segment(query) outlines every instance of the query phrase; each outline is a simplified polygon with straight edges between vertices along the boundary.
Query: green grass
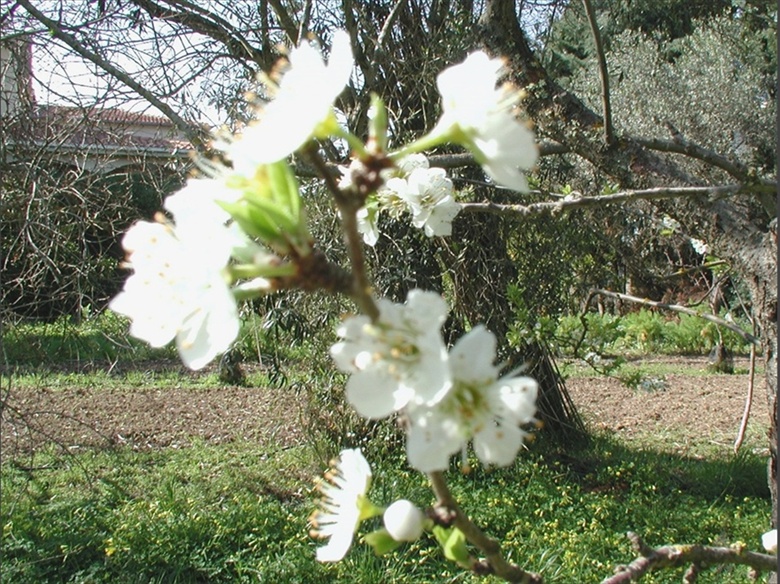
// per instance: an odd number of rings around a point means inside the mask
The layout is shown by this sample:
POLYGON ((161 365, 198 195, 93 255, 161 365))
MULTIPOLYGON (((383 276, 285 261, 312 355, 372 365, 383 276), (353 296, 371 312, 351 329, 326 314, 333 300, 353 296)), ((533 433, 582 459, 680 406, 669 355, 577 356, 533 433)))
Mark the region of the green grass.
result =
MULTIPOLYGON (((339 565, 319 565, 313 560, 316 543, 307 534, 306 520, 314 505, 311 478, 321 469, 308 448, 259 452, 250 442, 216 446, 198 442, 190 448, 142 452, 120 449, 65 456, 53 451, 30 460, 4 461, 2 472, 2 582, 400 582, 480 581, 450 565, 430 539, 423 539, 380 559, 358 544, 339 565)), ((548 582, 598 582, 618 564, 634 558, 624 532, 636 530, 652 545, 698 542, 725 545, 740 540, 757 550, 770 511, 763 458, 752 455, 707 459, 680 456, 624 445, 599 435, 587 450, 559 452, 534 447, 511 468, 485 472, 477 466, 468 476, 450 472, 451 488, 478 523, 504 542, 506 552, 528 569, 544 572, 548 582)), ((424 506, 433 502, 424 477, 404 467, 402 452, 385 453, 383 444, 372 444, 367 450, 374 467, 372 499, 383 505, 402 495, 424 506)), ((746 581, 743 569, 707 571, 699 582, 733 583, 746 581)), ((679 582, 680 573, 669 570, 643 580, 647 582, 679 582)))
POLYGON ((154 349, 128 336, 129 320, 109 310, 96 315, 91 316, 76 327, 69 318, 63 317, 52 323, 4 323, 2 342, 2 358, 7 365, 18 367, 63 364, 115 361, 120 358, 124 361, 140 361, 152 359, 176 358, 175 350, 171 348, 154 349))
MULTIPOLYGON (((352 419, 332 410, 332 387, 343 387, 343 378, 333 372, 318 337, 291 344, 253 324, 240 341, 244 350, 272 351, 286 371, 272 381, 263 369, 251 374, 252 385, 283 381, 315 400, 316 407, 333 414, 331 426, 317 439, 293 449, 258 449, 256 444, 244 442, 216 445, 195 441, 191 447, 140 452, 125 447, 71 454, 55 449, 30 457, 2 458, 0 512, 2 535, 0 581, 24 583, 193 583, 197 582, 350 583, 483 582, 446 561, 432 539, 425 538, 378 559, 366 546, 356 544, 342 563, 321 565, 313 559, 317 543, 307 535, 307 518, 315 506, 314 477, 323 470, 322 460, 338 451, 334 443, 362 444, 375 470, 371 498, 382 505, 404 496, 425 507, 433 502, 425 477, 406 468, 403 449, 389 425, 355 431, 352 419)), ((532 445, 511 468, 487 471, 477 466, 465 477, 455 467, 448 475, 453 491, 476 522, 501 542, 510 559, 556 583, 598 582, 635 556, 624 533, 637 531, 652 546, 674 543, 729 544, 741 540, 757 551, 771 511, 766 482, 766 458, 748 449, 734 457, 696 443, 682 455, 663 448, 670 436, 636 437, 629 445, 597 434, 589 447, 562 452, 542 443, 532 445)), ((168 350, 156 353, 129 345, 122 322, 115 316, 97 318, 71 331, 62 324, 6 327, 3 339, 6 363, 13 370, 12 387, 98 387, 120 392, 123 388, 208 387, 221 385, 214 372, 188 373, 168 350)), ((719 584, 747 582, 743 568, 705 570, 698 582, 719 584)), ((647 361, 623 367, 641 367, 641 375, 699 372, 647 361)), ((666 570, 642 579, 650 583, 680 582, 682 570, 666 570)), ((365 525, 362 534, 377 526, 365 525)))
MULTIPOLYGON (((11 379, 14 388, 46 388, 51 390, 71 388, 95 388, 115 391, 125 389, 163 389, 184 388, 189 389, 221 387, 225 385, 213 368, 206 371, 195 372, 188 370, 178 363, 171 361, 169 365, 162 365, 156 360, 153 367, 140 363, 131 368, 116 370, 96 368, 88 372, 77 372, 59 371, 44 367, 30 368, 20 368, 13 372, 11 379)), ((268 375, 261 370, 254 370, 247 374, 246 384, 256 388, 269 385, 268 375)))

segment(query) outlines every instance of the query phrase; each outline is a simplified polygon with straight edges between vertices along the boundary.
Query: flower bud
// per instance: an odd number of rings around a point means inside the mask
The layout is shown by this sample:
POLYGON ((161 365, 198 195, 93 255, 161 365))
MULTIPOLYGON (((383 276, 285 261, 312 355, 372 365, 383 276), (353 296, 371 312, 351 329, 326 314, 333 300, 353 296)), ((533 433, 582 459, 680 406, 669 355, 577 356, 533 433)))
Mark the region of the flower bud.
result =
POLYGON ((421 510, 409 501, 404 499, 396 501, 385 510, 383 518, 385 527, 392 538, 398 541, 405 541, 409 542, 417 540, 423 533, 424 516, 421 510))

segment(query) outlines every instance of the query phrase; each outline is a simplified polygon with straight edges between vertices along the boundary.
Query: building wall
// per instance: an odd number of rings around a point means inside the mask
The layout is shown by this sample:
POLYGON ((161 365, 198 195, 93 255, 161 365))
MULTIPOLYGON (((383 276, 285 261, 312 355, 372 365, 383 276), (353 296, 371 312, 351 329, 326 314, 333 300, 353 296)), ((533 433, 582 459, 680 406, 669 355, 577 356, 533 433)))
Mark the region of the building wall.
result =
POLYGON ((34 94, 32 89, 31 78, 32 55, 30 42, 23 38, 18 38, 0 42, 0 117, 14 117, 25 111, 29 111, 34 104, 34 94))

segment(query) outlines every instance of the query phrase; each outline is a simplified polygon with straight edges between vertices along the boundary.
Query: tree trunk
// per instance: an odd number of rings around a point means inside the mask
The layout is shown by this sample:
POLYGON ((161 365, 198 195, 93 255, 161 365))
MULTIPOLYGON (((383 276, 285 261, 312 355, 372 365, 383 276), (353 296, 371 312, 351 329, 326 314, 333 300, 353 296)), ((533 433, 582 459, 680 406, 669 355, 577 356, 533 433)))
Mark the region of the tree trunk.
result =
MULTIPOLYGON (((508 79, 526 91, 524 106, 535 125, 538 136, 552 138, 592 164, 595 169, 614 180, 623 188, 700 184, 704 182, 681 171, 674 163, 626 136, 618 136, 614 143, 607 145, 603 138, 601 117, 550 77, 537 58, 519 25, 514 0, 487 0, 479 24, 479 37, 489 53, 507 58, 508 79)), ((760 330, 761 348, 765 365, 768 407, 770 415, 770 454, 768 478, 773 508, 771 524, 776 525, 777 505, 777 209, 765 210, 761 203, 748 193, 727 200, 702 197, 657 203, 658 209, 678 220, 692 236, 699 236, 710 244, 714 254, 728 261, 749 287, 754 318, 760 330)))

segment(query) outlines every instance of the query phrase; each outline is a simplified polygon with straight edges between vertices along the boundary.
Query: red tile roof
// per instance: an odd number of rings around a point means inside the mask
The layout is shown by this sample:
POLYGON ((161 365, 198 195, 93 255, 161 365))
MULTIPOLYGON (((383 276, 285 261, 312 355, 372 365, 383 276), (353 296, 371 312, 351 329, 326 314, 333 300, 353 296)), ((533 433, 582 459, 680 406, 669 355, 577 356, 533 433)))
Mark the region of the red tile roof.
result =
POLYGON ((153 115, 129 111, 116 108, 103 108, 95 107, 83 108, 53 105, 41 105, 37 107, 37 115, 42 117, 53 116, 63 116, 77 118, 87 118, 93 120, 98 120, 106 122, 125 123, 140 125, 149 125, 153 126, 174 128, 174 124, 167 118, 163 116, 153 115))
POLYGON ((192 145, 185 139, 168 118, 111 108, 84 108, 50 105, 41 105, 35 107, 28 119, 17 123, 8 131, 20 144, 26 140, 38 143, 60 145, 87 150, 96 147, 110 154, 111 150, 155 151, 159 154, 168 151, 172 154, 192 150, 192 145))

